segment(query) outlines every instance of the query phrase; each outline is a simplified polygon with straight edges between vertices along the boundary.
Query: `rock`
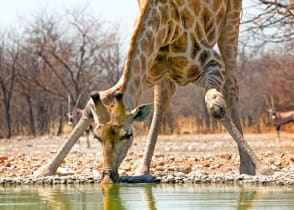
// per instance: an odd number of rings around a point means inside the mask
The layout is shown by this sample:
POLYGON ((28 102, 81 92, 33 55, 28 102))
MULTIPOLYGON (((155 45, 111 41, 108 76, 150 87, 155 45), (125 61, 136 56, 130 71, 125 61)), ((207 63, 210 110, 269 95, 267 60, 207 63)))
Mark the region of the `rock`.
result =
POLYGON ((212 170, 222 167, 221 166, 223 165, 218 163, 216 164, 212 165, 208 168, 212 170))
POLYGON ((125 171, 126 172, 131 171, 131 165, 129 164, 123 164, 120 168, 120 169, 125 171))
MULTIPOLYGON (((175 161, 175 157, 173 156, 171 156, 167 158, 169 159, 167 160, 171 161, 175 161)), ((293 158, 293 160, 294 160, 294 159, 293 158)))
POLYGON ((36 181, 36 184, 41 185, 45 184, 44 183, 44 180, 42 179, 40 179, 36 181))
POLYGON ((71 169, 69 168, 65 168, 59 167, 56 172, 56 175, 64 176, 73 175, 76 173, 71 169))
POLYGON ((203 167, 209 168, 210 167, 210 163, 205 163, 204 162, 203 167))
POLYGON ((220 158, 227 160, 231 160, 232 158, 232 154, 226 153, 224 153, 220 155, 220 158))
POLYGON ((166 179, 167 181, 167 183, 175 183, 175 177, 171 175, 168 175, 166 179))
POLYGON ((165 147, 165 151, 167 152, 170 152, 171 151, 171 147, 167 147, 169 146, 165 147))
POLYGON ((184 178, 185 177, 175 177, 174 179, 175 183, 183 183, 184 181, 183 182, 184 178))
POLYGON ((0 163, 2 163, 6 160, 8 160, 8 156, 0 156, 0 163))
POLYGON ((5 164, 5 167, 11 167, 12 166, 10 162, 9 162, 5 164))
POLYGON ((201 183, 201 176, 195 176, 193 180, 192 181, 192 182, 198 184, 196 183, 201 183))
POLYGON ((66 183, 69 184, 73 184, 74 182, 72 178, 68 178, 66 183))
POLYGON ((234 181, 234 178, 231 176, 226 176, 224 180, 225 182, 229 183, 234 181))
POLYGON ((273 164, 274 165, 277 167, 281 167, 281 161, 277 160, 278 161, 274 161, 273 164))
POLYGON ((274 152, 272 151, 268 151, 264 153, 263 157, 273 157, 274 156, 274 152))
POLYGON ((267 164, 273 164, 275 162, 274 158, 268 158, 266 161, 267 164))
POLYGON ((66 184, 67 183, 67 179, 65 178, 61 178, 60 180, 60 184, 66 184))
POLYGON ((193 169, 189 166, 186 167, 185 166, 183 170, 182 170, 184 174, 189 174, 192 170, 193 169))
POLYGON ((155 159, 156 158, 159 158, 164 157, 164 154, 160 153, 158 153, 154 154, 155 159))
POLYGON ((294 166, 289 166, 284 168, 283 167, 282 172, 292 174, 294 174, 294 166))
POLYGON ((165 171, 164 166, 158 165, 160 166, 156 166, 155 169, 157 171, 165 171))
POLYGON ((155 165, 158 166, 164 166, 165 164, 165 162, 162 158, 158 160, 155 160, 155 165))
POLYGON ((54 184, 52 185, 58 184, 62 183, 61 182, 60 178, 54 178, 52 183, 54 184))

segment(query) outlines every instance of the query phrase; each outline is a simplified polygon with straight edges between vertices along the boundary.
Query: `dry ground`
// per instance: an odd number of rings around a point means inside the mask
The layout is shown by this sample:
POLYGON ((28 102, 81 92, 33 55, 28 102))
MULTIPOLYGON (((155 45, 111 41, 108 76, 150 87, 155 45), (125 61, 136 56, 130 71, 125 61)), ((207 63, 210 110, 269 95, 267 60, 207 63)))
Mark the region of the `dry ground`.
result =
MULTIPOLYGON (((217 134, 213 135, 186 135, 160 136, 156 148, 152 163, 152 174, 173 174, 179 172, 187 174, 193 171, 203 171, 209 174, 226 173, 229 171, 237 170, 239 166, 239 158, 236 145, 230 136, 226 134, 217 134)), ((0 140, 0 178, 27 178, 31 176, 33 172, 46 163, 53 157, 61 144, 65 141, 66 137, 53 137, 40 137, 36 138, 20 137, 12 139, 4 139, 0 140)), ((262 161, 267 163, 276 171, 280 171, 294 168, 294 134, 290 134, 282 133, 280 141, 277 141, 275 134, 249 134, 245 136, 249 143, 262 161)), ((102 167, 102 152, 99 143, 95 140, 91 138, 91 148, 86 148, 85 137, 81 137, 81 145, 76 144, 64 161, 60 168, 62 173, 80 176, 90 176, 99 177, 102 167)), ((119 171, 121 175, 133 175, 139 163, 143 153, 146 137, 142 136, 136 138, 126 158, 122 164, 119 171)))

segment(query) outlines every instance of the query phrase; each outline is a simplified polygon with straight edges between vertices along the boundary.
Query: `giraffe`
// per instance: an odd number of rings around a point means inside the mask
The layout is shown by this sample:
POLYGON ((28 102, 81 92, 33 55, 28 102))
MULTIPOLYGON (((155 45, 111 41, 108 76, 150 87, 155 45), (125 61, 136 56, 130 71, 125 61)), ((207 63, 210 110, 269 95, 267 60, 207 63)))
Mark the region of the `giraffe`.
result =
POLYGON ((131 39, 123 73, 117 84, 107 90, 93 93, 85 109, 85 113, 72 133, 49 164, 39 170, 38 175, 49 175, 54 173, 61 162, 85 127, 94 119, 96 127, 94 131, 95 136, 101 143, 103 147, 104 169, 102 179, 102 183, 118 182, 118 167, 126 155, 133 140, 131 125, 134 121, 142 121, 148 116, 152 109, 148 104, 137 106, 141 93, 144 89, 154 87, 153 117, 142 164, 138 169, 138 174, 148 174, 152 157, 157 139, 160 122, 176 89, 176 85, 184 85, 192 83, 205 89, 205 101, 208 112, 214 118, 220 121, 236 142, 238 147, 240 158, 240 173, 255 175, 257 167, 259 173, 271 173, 269 168, 264 169, 255 154, 246 141, 243 136, 237 109, 238 95, 238 86, 236 77, 237 47, 242 0, 138 0, 140 14, 136 22, 135 28, 131 39), (219 52, 213 49, 217 43, 219 52))

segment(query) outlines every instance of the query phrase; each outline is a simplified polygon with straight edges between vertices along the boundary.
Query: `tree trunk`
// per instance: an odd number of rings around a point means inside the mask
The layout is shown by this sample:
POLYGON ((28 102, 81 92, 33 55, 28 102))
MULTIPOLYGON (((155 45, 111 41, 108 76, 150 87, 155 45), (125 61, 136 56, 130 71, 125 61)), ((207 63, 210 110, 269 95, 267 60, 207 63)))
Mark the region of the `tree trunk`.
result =
POLYGON ((61 104, 59 107, 59 120, 58 127, 56 135, 59 136, 63 133, 63 108, 61 104))
POLYGON ((4 112, 5 114, 5 121, 7 129, 6 138, 10 138, 12 134, 11 124, 10 109, 10 105, 9 100, 7 95, 7 91, 3 83, 1 81, 1 87, 3 95, 4 112))
POLYGON ((6 138, 10 138, 12 134, 11 123, 10 110, 10 106, 8 106, 5 102, 4 105, 5 103, 4 107, 5 111, 4 109, 5 117, 6 125, 7 129, 6 138))
POLYGON ((31 98, 30 96, 26 96, 27 101, 28 105, 29 117, 29 122, 30 130, 31 134, 35 136, 36 134, 35 125, 33 113, 32 103, 31 98))

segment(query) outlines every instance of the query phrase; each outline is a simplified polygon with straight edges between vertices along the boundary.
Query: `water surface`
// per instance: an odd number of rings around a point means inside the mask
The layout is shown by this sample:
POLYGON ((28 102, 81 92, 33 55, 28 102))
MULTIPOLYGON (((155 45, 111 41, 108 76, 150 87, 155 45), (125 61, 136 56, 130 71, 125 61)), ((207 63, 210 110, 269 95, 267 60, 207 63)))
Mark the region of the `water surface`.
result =
POLYGON ((132 184, 106 185, 102 187, 96 184, 91 185, 52 186, 34 186, 10 187, 0 187, 0 209, 19 209, 23 210, 46 209, 61 209, 70 210, 93 209, 116 210, 195 210, 193 209, 217 210, 221 209, 228 210, 235 210, 258 209, 275 210, 294 209, 294 187, 274 187, 223 185, 210 185, 174 184, 132 184))

